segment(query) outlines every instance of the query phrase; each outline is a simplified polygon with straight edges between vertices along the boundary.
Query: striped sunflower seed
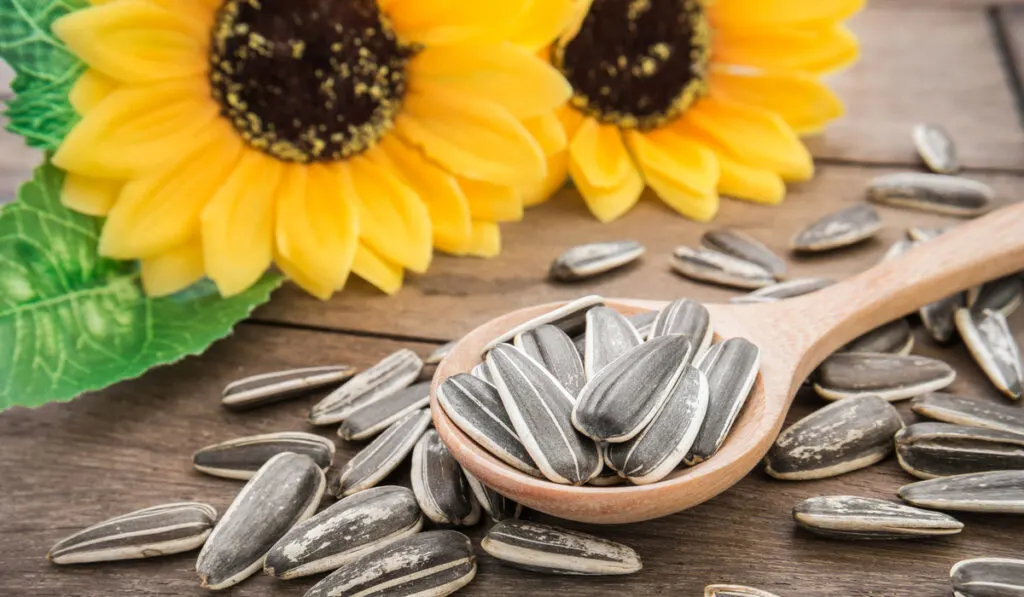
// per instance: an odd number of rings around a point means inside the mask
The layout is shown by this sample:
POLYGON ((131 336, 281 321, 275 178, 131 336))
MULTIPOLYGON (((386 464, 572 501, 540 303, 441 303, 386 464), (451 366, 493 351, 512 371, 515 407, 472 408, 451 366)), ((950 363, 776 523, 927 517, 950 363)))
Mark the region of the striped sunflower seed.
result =
POLYGON ((1024 279, 1019 275, 1011 275, 988 282, 978 287, 973 288, 968 291, 967 304, 976 315, 982 314, 987 310, 999 311, 1007 317, 1011 316, 1024 301, 1024 279))
POLYGON ((803 252, 819 252, 849 246, 865 240, 875 235, 882 227, 882 220, 876 210, 870 206, 861 203, 828 215, 806 227, 792 239, 791 246, 794 251, 803 252))
POLYGON ((875 203, 933 213, 958 216, 975 216, 987 212, 991 207, 995 194, 991 187, 982 183, 960 177, 912 172, 885 175, 876 178, 868 184, 867 198, 875 203))
POLYGON ((418 440, 431 423, 430 411, 425 409, 409 413, 394 423, 346 463, 344 467, 330 476, 328 491, 332 496, 339 497, 351 495, 374 486, 390 474, 410 453, 418 440))
POLYGON ((687 464, 693 465, 709 458, 720 449, 747 399, 756 380, 759 368, 760 356, 759 348, 744 338, 730 338, 724 342, 713 345, 697 366, 708 380, 709 394, 709 404, 704 422, 685 460, 687 464))
POLYGON ((708 409, 709 394, 707 377, 699 370, 691 366, 686 366, 683 374, 671 390, 669 396, 650 423, 633 439, 624 443, 608 444, 606 458, 611 468, 619 472, 634 484, 641 485, 658 482, 672 472, 688 453, 702 426, 708 409))
POLYGON ((1012 470, 1008 471, 993 471, 943 477, 912 483, 901 487, 898 492, 899 497, 910 504, 930 509, 990 513, 1024 513, 1024 470, 1012 470))
POLYGON ((595 477, 588 482, 588 485, 599 487, 605 487, 617 485, 624 483, 625 479, 619 475, 619 473, 613 469, 609 468, 606 464, 599 475, 595 477))
POLYGON ((780 300, 812 293, 835 284, 833 280, 821 278, 800 278, 773 284, 753 291, 740 297, 735 297, 731 302, 757 302, 753 299, 763 299, 780 300))
POLYGON ((387 397, 414 382, 422 370, 423 362, 415 353, 407 349, 402 349, 390 355, 372 367, 358 374, 326 397, 312 408, 309 417, 310 422, 315 425, 327 425, 341 422, 357 409, 387 397))
POLYGON ((233 410, 244 410, 302 395, 321 388, 344 382, 355 374, 356 368, 346 365, 295 369, 255 375, 232 382, 224 388, 221 401, 224 406, 233 410))
POLYGON ((269 460, 279 454, 287 452, 307 455, 324 471, 332 464, 335 453, 335 446, 332 441, 314 434, 302 432, 280 432, 239 438, 230 440, 202 448, 193 454, 193 465, 196 470, 210 475, 232 479, 248 480, 269 460))
POLYGON ((951 136, 943 127, 933 124, 917 124, 913 130, 913 140, 919 155, 930 170, 936 174, 957 174, 961 168, 957 158, 956 146, 951 136))
POLYGON ((590 535, 546 525, 518 520, 501 521, 493 526, 481 542, 481 549, 502 562, 518 568, 539 572, 574 575, 620 575, 636 573, 643 568, 639 553, 627 546, 590 535))
POLYGON ((470 375, 459 374, 445 380, 437 389, 438 401, 449 417, 461 430, 499 459, 518 470, 533 476, 541 476, 540 471, 516 432, 495 387, 470 375))
POLYGON ((552 279, 563 281, 577 281, 594 277, 632 263, 641 257, 645 251, 644 246, 636 241, 608 241, 577 246, 570 248, 555 259, 551 265, 549 274, 552 279))
POLYGON ((472 375, 478 379, 483 381, 491 385, 494 385, 494 381, 491 376, 490 371, 485 362, 481 362, 481 363, 473 367, 470 373, 472 375))
POLYGON ((578 432, 572 425, 571 415, 575 400, 554 377, 541 366, 521 352, 511 347, 499 345, 488 354, 487 362, 496 384, 499 395, 514 429, 528 452, 544 476, 553 482, 580 486, 598 474, 602 466, 601 450, 594 441, 578 432))
MULTIPOLYGON (((587 312, 587 329, 584 353, 584 367, 587 380, 593 379, 603 368, 622 355, 639 345, 642 341, 635 328, 622 314, 608 307, 597 307, 587 312)), ((578 396, 583 384, 574 390, 567 386, 573 396, 578 396)))
POLYGON ((736 288, 756 289, 775 283, 775 277, 770 271, 758 265, 713 250, 701 248, 696 249, 682 246, 675 249, 670 260, 670 266, 676 273, 694 280, 713 283, 736 288))
POLYGON ((919 310, 919 314, 926 329, 933 339, 940 343, 947 343, 953 340, 956 334, 955 313, 964 306, 964 293, 957 293, 946 298, 929 304, 919 310))
POLYGON ((642 338, 647 338, 653 326, 653 323, 659 312, 657 311, 646 311, 630 316, 627 318, 635 328, 638 334, 642 338))
POLYGON ((510 342, 520 333, 534 329, 546 324, 550 324, 559 328, 572 338, 585 331, 586 313, 591 308, 604 305, 604 299, 596 295, 590 295, 575 300, 540 316, 517 326, 493 340, 485 346, 484 353, 503 343, 510 342))
POLYGON ((423 522, 419 507, 412 492, 407 488, 395 486, 383 486, 369 489, 341 500, 289 530, 269 551, 264 562, 265 574, 285 580, 333 570, 364 555, 378 550, 396 541, 419 532, 423 522))
MULTIPOLYGON (((560 329, 552 325, 544 325, 535 329, 518 334, 514 339, 513 344, 528 356, 543 366, 554 375, 572 396, 577 396, 586 381, 584 365, 579 352, 571 339, 560 329)), ((591 312, 604 307, 596 307, 588 312, 587 318, 591 312)))
POLYGON ((977 317, 970 309, 959 309, 954 316, 958 331, 976 362, 997 389, 1011 399, 1020 399, 1024 390, 1024 363, 1022 363, 1020 349, 1004 315, 1000 312, 989 310, 977 317))
POLYGON ((786 273, 786 265, 783 260, 762 243, 744 232, 730 229, 716 229, 705 233, 701 239, 701 244, 708 248, 760 266, 770 272, 776 278, 783 278, 786 273))
POLYGON ((893 451, 893 435, 903 427, 903 421, 891 404, 876 396, 858 396, 833 403, 801 419, 780 434, 766 457, 766 472, 774 478, 788 480, 807 480, 833 477, 869 466, 882 460, 893 451))
POLYGON ((950 578, 955 597, 1024 597, 1024 559, 1016 559, 987 557, 963 560, 954 565, 950 571, 950 578))
POLYGON ((451 341, 437 347, 436 349, 432 351, 424 361, 424 365, 434 365, 439 364, 444 357, 448 355, 455 346, 458 341, 451 341))
POLYGON ((907 229, 907 234, 910 239, 919 242, 925 242, 936 238, 953 227, 920 227, 914 226, 907 229))
POLYGON ((883 255, 882 262, 885 262, 893 260, 903 256, 916 246, 918 242, 911 239, 900 239, 891 245, 885 254, 883 255))
POLYGON ((936 420, 963 425, 1019 433, 1024 435, 1024 410, 1016 406, 1003 405, 977 399, 971 399, 947 393, 934 392, 913 399, 911 406, 915 413, 936 420))
POLYGON ((897 401, 944 388, 954 381, 957 372, 942 361, 921 356, 868 353, 839 353, 830 357, 819 367, 814 389, 820 396, 829 400, 835 400, 862 395, 875 395, 890 401, 897 401))
POLYGON ((475 498, 482 508, 495 522, 512 519, 518 519, 522 511, 522 506, 514 501, 498 493, 482 483, 467 471, 463 470, 464 475, 475 498))
POLYGON ((324 491, 325 481, 323 473, 313 460, 306 455, 285 453, 273 457, 252 478, 236 497, 210 535, 198 557, 196 568, 204 588, 217 590, 233 586, 262 568, 265 556, 272 546, 296 524, 308 518, 316 510, 324 491))
POLYGON ((480 506, 473 494, 459 464, 441 441, 437 432, 430 428, 420 438, 413 451, 411 480, 413 491, 423 513, 435 523, 443 525, 471 526, 480 521, 480 506))
POLYGON ((306 593, 304 597, 366 597, 373 596, 404 597, 444 597, 453 593, 471 582, 476 572, 476 563, 470 539, 457 531, 445 530, 421 533, 400 539, 381 549, 365 555, 345 565, 316 584, 306 593))
POLYGON ((1024 434, 943 423, 926 422, 914 424, 898 432, 895 437, 896 453, 901 467, 910 474, 923 479, 996 470, 1024 469, 1024 434))
POLYGON ((715 584, 706 586, 704 592, 704 597, 777 597, 776 595, 760 589, 737 585, 715 584))
POLYGON ((54 564, 76 564, 146 558, 181 553, 201 547, 210 534, 217 516, 216 510, 207 504, 192 502, 168 504, 147 508, 113 518, 91 526, 57 542, 48 552, 47 557, 54 564))
POLYGON ((837 539, 898 539, 921 538, 957 534, 962 530, 964 524, 950 516, 884 500, 851 496, 822 496, 810 498, 799 503, 793 510, 793 516, 798 525, 815 534, 837 539))
POLYGON ((618 443, 632 439, 651 421, 668 398, 692 357, 690 341, 685 335, 669 335, 656 337, 624 354, 608 365, 584 387, 572 410, 572 425, 586 436, 598 441, 618 443))
POLYGON ((352 441, 362 441, 373 437, 385 430, 389 426, 409 413, 426 407, 429 402, 431 382, 427 381, 415 384, 400 390, 385 399, 372 402, 352 412, 343 422, 338 431, 338 435, 344 439, 352 441))
POLYGON ((901 355, 908 355, 914 346, 914 339, 910 323, 904 318, 900 318, 877 328, 859 337, 848 344, 841 350, 845 352, 864 353, 885 353, 901 355))
POLYGON ((708 310, 701 304, 688 299, 679 299, 669 304, 658 312, 647 339, 673 334, 684 334, 690 339, 691 346, 695 351, 693 357, 697 358, 705 352, 710 345, 714 335, 708 310))

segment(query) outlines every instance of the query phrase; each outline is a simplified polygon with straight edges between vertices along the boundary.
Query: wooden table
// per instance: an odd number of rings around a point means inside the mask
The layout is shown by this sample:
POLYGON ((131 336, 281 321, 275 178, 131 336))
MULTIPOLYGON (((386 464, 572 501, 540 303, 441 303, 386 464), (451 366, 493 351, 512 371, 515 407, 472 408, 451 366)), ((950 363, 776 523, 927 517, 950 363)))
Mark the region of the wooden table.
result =
MULTIPOLYGON (((206 354, 68 403, 33 410, 15 409, 0 415, 0 596, 202 595, 193 570, 195 553, 145 561, 80 567, 53 567, 43 557, 50 544, 87 524, 127 511, 171 500, 206 500, 223 511, 241 485, 193 473, 188 456, 199 446, 240 435, 307 428, 303 415, 316 396, 244 414, 228 413, 217 405, 221 387, 240 376, 294 366, 348 362, 362 368, 402 346, 427 354, 437 343, 460 336, 482 322, 509 309, 593 292, 615 297, 726 299, 730 291, 688 283, 669 273, 664 260, 674 245, 695 243, 706 227, 681 219, 650 198, 612 226, 594 223, 573 191, 564 191, 552 201, 527 213, 528 224, 504 226, 505 252, 492 261, 438 257, 428 275, 412 277, 398 297, 384 297, 357 280, 330 302, 322 303, 289 286, 277 291, 273 301, 206 354), (650 251, 639 267, 583 285, 554 286, 544 280, 548 261, 570 244, 612 238, 639 238, 650 251)), ((926 120, 944 124, 958 140, 968 175, 992 184, 1004 202, 1024 196, 1024 87, 1024 8, 978 0, 880 0, 851 23, 863 42, 863 61, 833 81, 849 105, 849 115, 811 143, 820 169, 815 181, 795 187, 783 207, 766 208, 726 201, 716 225, 745 229, 782 253, 793 231, 829 211, 862 200, 864 183, 877 174, 918 166, 910 140, 910 126, 926 120)), ((728 493, 690 511, 643 524, 600 528, 569 524, 636 547, 644 558, 645 570, 633 577, 588 579, 550 577, 507 568, 481 555, 478 577, 461 595, 698 595, 707 582, 732 582, 758 586, 782 596, 948 596, 947 572, 954 561, 975 556, 1024 557, 1024 521, 1020 517, 962 516, 968 527, 960 536, 925 542, 848 543, 818 539, 794 529, 789 510, 804 497, 839 493, 892 498, 896 488, 912 479, 891 461, 835 479, 802 483, 772 481, 758 469, 728 493)), ((939 225, 948 219, 882 209, 887 226, 878 239, 832 256, 791 261, 792 275, 843 277, 870 267, 909 224, 939 225)), ((955 365, 960 374, 953 391, 1000 401, 961 347, 940 348, 919 334, 917 353, 938 356, 955 365)), ((0 197, 10 197, 39 157, 8 135, 0 138, 0 197)), ((230 591, 239 596, 302 595, 312 581, 278 582, 258 576, 230 591)), ((823 405, 814 395, 801 395, 789 416, 792 421, 823 405)), ((1010 321, 1024 343, 1024 309, 1010 321)), ((343 463, 358 447, 342 444, 338 458, 343 463)), ((915 419, 905 404, 898 406, 908 423, 915 419)), ((407 467, 393 481, 406 482, 407 467)), ((470 532, 479 540, 483 525, 470 532)))

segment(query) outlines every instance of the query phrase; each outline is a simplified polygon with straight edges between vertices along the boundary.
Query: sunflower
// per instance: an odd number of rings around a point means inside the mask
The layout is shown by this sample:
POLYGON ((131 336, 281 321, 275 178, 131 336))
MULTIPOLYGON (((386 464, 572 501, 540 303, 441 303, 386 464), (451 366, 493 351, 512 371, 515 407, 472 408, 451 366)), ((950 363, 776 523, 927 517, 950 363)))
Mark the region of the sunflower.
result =
POLYGON ((573 86, 573 98, 555 112, 568 140, 567 150, 549 155, 549 178, 536 186, 532 201, 557 188, 568 172, 595 217, 608 222, 627 212, 649 186, 661 200, 683 215, 702 222, 713 218, 719 208, 719 194, 762 203, 775 204, 784 199, 786 182, 803 181, 814 176, 813 160, 798 136, 819 132, 828 122, 844 114, 842 103, 818 78, 853 62, 858 56, 857 40, 841 23, 861 8, 864 0, 578 0, 576 15, 550 51, 550 59, 573 86))
POLYGON ((571 0, 504 0, 495 3, 470 0, 93 0, 93 5, 57 20, 53 31, 88 67, 68 98, 81 117, 52 158, 67 174, 62 199, 72 209, 106 218, 100 241, 100 253, 113 258, 140 260, 143 285, 152 296, 172 293, 207 275, 226 297, 248 288, 273 264, 314 296, 325 298, 344 286, 350 271, 389 293, 402 284, 404 270, 425 272, 434 248, 451 254, 489 256, 500 250, 498 222, 521 219, 524 197, 545 184, 548 158, 564 150, 566 137, 553 111, 572 94, 563 76, 536 53, 552 41, 573 14, 571 0))

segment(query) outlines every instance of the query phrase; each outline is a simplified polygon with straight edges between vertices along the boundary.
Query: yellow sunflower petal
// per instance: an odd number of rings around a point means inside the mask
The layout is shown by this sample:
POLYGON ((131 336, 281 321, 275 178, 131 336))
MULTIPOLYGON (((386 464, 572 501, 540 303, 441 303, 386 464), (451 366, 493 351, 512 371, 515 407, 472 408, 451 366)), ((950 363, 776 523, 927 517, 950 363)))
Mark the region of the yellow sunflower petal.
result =
POLYGON ((417 194, 386 168, 381 168, 361 156, 348 161, 345 165, 350 170, 351 182, 359 205, 360 239, 382 257, 388 260, 418 273, 425 272, 431 260, 432 234, 430 218, 426 207, 417 194))
POLYGON ((497 223, 491 222, 474 221, 472 224, 472 240, 470 245, 467 249, 466 254, 478 257, 488 258, 493 257, 499 254, 501 250, 501 240, 500 229, 497 223))
POLYGON ((523 12, 528 0, 503 0, 499 2, 480 2, 476 0, 453 0, 435 1, 413 0, 387 0, 385 11, 400 38, 406 42, 420 43, 426 46, 507 39, 512 31, 512 26, 523 12))
POLYGON ((465 179, 460 179, 459 184, 468 202, 471 215, 473 220, 500 222, 511 222, 520 221, 523 216, 523 202, 518 191, 512 187, 465 179))
POLYGON ((544 202, 565 185, 568 175, 569 156, 567 151, 561 151, 548 156, 548 175, 541 183, 522 189, 521 194, 524 207, 530 207, 544 202))
POLYGON ((707 10, 709 18, 718 27, 766 27, 836 22, 845 20, 863 9, 866 0, 717 0, 708 5, 707 10))
POLYGON ((743 200, 767 204, 778 204, 784 199, 786 192, 785 184, 780 176, 771 170, 755 168, 743 164, 724 154, 718 154, 718 158, 721 172, 718 188, 720 194, 743 200))
POLYGON ((246 150, 231 173, 203 210, 201 216, 201 226, 204 258, 207 274, 217 285, 222 295, 230 296, 245 290, 259 279, 271 264, 274 244, 274 203, 283 173, 284 164, 258 151, 246 150))
POLYGON ((523 124, 540 146, 545 155, 550 156, 555 153, 564 150, 567 146, 567 137, 565 128, 553 110, 541 115, 523 120, 523 124))
POLYGON ((528 0, 525 8, 512 25, 510 36, 510 41, 524 47, 533 52, 538 52, 553 42, 565 29, 574 14, 573 0, 528 0))
POLYGON ((120 0, 114 2, 70 13, 54 22, 53 31, 73 53, 91 67, 113 78, 128 82, 141 82, 203 75, 207 67, 206 47, 210 24, 196 23, 185 15, 143 0, 120 0))
POLYGON ((754 30, 716 32, 713 43, 712 60, 717 64, 748 66, 770 71, 796 71, 820 74, 832 72, 848 66, 859 57, 859 45, 855 36, 843 26, 835 25, 808 29, 754 30))
POLYGON ((118 85, 116 81, 96 71, 90 69, 83 73, 72 88, 68 96, 69 102, 78 114, 85 114, 116 89, 118 85))
POLYGON ((587 118, 569 143, 570 160, 578 172, 585 177, 588 185, 593 187, 608 188, 617 186, 635 170, 617 126, 601 124, 591 118, 587 118))
POLYGON ((820 132, 828 122, 844 115, 844 107, 841 101, 826 85, 809 75, 798 73, 771 73, 761 72, 745 73, 727 72, 723 69, 716 69, 711 74, 709 83, 713 94, 742 103, 762 108, 780 115, 797 134, 808 134, 820 132))
POLYGON ((88 112, 66 137, 53 158, 53 163, 65 170, 105 178, 127 178, 187 154, 204 140, 203 130, 210 128, 217 116, 218 106, 209 96, 205 83, 199 80, 178 80, 136 87, 121 87, 88 112))
POLYGON ((526 49, 508 43, 426 47, 408 63, 409 89, 429 96, 435 88, 440 87, 461 95, 488 101, 503 107, 513 116, 520 119, 536 116, 549 112, 569 99, 572 92, 570 85, 555 68, 526 49))
POLYGON ((202 246, 199 238, 195 237, 185 244, 153 257, 141 260, 140 266, 142 285, 147 295, 154 297, 170 295, 186 288, 200 279, 204 276, 204 268, 202 246))
POLYGON ((64 206, 81 213, 96 216, 105 216, 117 200, 124 185, 123 181, 94 178, 73 173, 69 173, 65 178, 61 191, 61 201, 64 206))
POLYGON ((555 114, 564 128, 567 139, 571 139, 575 137, 579 129, 588 118, 580 112, 566 104, 555 110, 555 114))
POLYGON ((401 266, 389 261, 364 244, 360 243, 355 254, 352 269, 354 273, 387 294, 393 294, 401 288, 403 280, 403 270, 401 266))
POLYGON ((601 222, 609 222, 628 212, 638 201, 644 189, 644 181, 636 168, 631 166, 625 178, 615 186, 605 188, 592 186, 584 175, 578 170, 574 161, 570 159, 568 168, 577 189, 584 199, 593 215, 601 222))
POLYGON ((719 168, 714 152, 698 143, 680 136, 668 129, 642 133, 634 130, 626 132, 626 140, 646 179, 654 173, 696 196, 705 196, 714 194, 719 179, 719 168))
POLYGON ((717 213, 719 206, 719 199, 715 190, 703 195, 695 193, 686 185, 681 183, 678 179, 668 177, 660 172, 649 168, 642 168, 643 176, 646 183, 658 196, 665 203, 673 209, 684 216, 699 222, 706 222, 711 220, 717 213))
POLYGON ((300 267, 278 252, 276 248, 273 259, 275 266, 283 272, 285 276, 309 294, 321 300, 328 300, 337 289, 321 280, 310 276, 300 267))

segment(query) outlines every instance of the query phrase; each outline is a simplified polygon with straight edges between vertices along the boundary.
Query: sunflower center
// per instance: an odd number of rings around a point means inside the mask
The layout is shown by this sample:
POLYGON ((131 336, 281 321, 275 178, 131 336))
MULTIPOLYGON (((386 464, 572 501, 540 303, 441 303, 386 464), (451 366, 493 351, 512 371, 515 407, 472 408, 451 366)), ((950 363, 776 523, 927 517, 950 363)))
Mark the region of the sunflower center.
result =
POLYGON ((222 112, 248 144, 284 161, 301 162, 338 160, 359 154, 374 144, 391 128, 405 93, 405 66, 413 51, 400 43, 374 0, 225 0, 213 31, 210 79, 214 98, 221 104, 222 112))
POLYGON ((553 50, 553 61, 574 87, 572 103, 576 108, 602 122, 628 128, 650 129, 661 126, 679 115, 707 92, 706 81, 710 42, 710 29, 701 0, 594 0, 575 35, 559 40, 553 50))

